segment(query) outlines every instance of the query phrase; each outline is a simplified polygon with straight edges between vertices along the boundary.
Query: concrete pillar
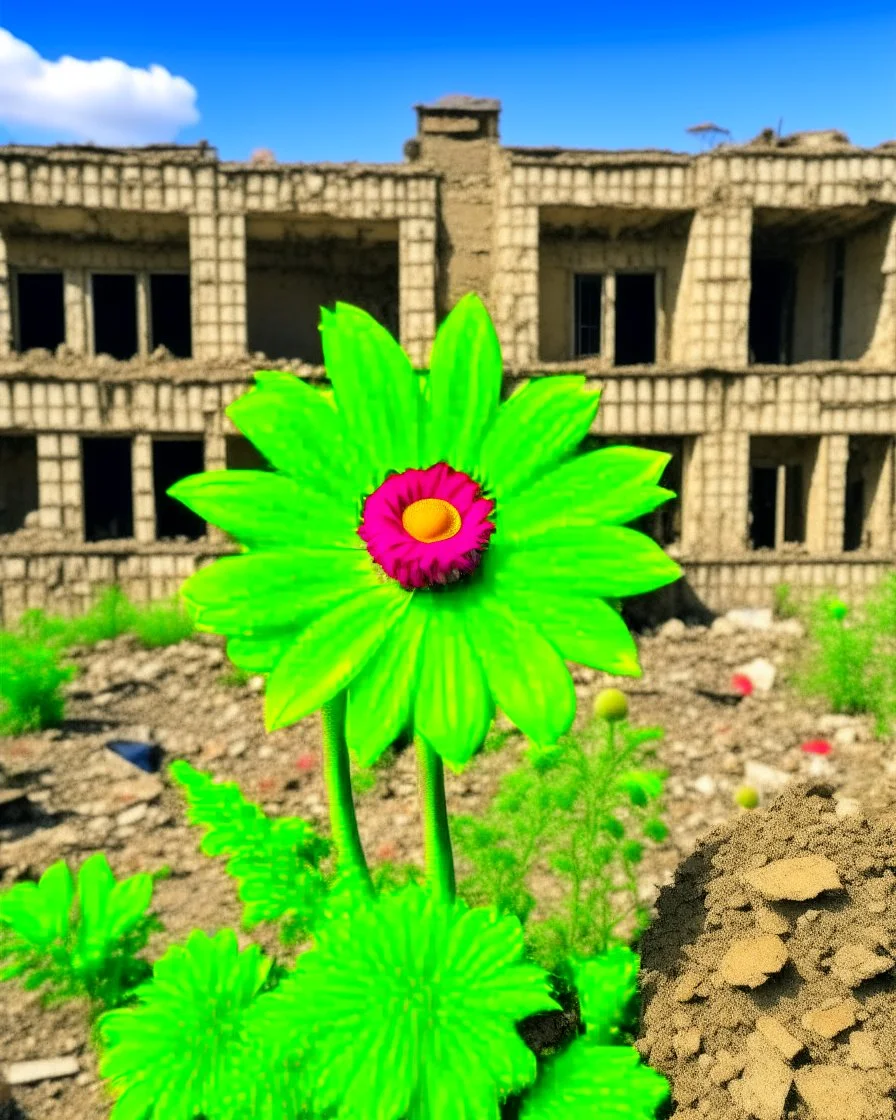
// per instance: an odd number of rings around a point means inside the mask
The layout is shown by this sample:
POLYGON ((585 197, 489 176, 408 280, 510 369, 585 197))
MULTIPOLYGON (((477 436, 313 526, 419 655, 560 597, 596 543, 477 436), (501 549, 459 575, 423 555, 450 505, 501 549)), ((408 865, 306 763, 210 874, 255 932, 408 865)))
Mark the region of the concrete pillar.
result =
POLYGON ((0 228, 0 357, 9 356, 13 351, 13 331, 10 286, 10 277, 8 263, 7 243, 3 230, 0 228))
POLYGON ((36 438, 37 442, 38 487, 39 505, 39 520, 41 528, 53 532, 61 532, 63 527, 63 494, 61 440, 59 433, 39 433, 36 438))
POLYGON ((233 213, 194 213, 189 218, 192 327, 194 358, 205 359, 246 352, 247 342, 246 299, 246 215, 233 213))
POLYGON ((436 331, 436 312, 435 301, 436 279, 437 228, 435 217, 401 219, 399 227, 399 320, 400 342, 415 366, 422 368, 428 364, 429 352, 436 331))
POLYGON ((138 356, 145 357, 150 353, 150 307, 149 276, 148 272, 141 270, 136 273, 137 325, 137 334, 138 356))
POLYGON ((609 272, 604 275, 602 283, 601 334, 600 349, 602 355, 611 366, 614 362, 615 350, 616 277, 615 272, 609 272))
POLYGON ((62 433, 59 439, 59 451, 62 486, 62 501, 61 505, 62 525, 67 537, 80 541, 84 540, 84 504, 81 461, 81 448, 79 435, 73 433, 62 433))
POLYGON ((85 268, 66 268, 64 272, 64 293, 65 339, 66 345, 74 354, 85 355, 92 353, 92 339, 88 332, 88 293, 89 275, 85 268))
MULTIPOLYGON (((207 418, 204 446, 204 471, 216 471, 226 469, 226 443, 223 428, 222 418, 220 414, 210 414, 207 418)), ((230 538, 217 526, 207 524, 206 536, 210 545, 217 547, 226 547, 232 543, 230 538)))
POLYGON ((137 433, 132 442, 132 484, 134 515, 134 537, 138 542, 147 543, 156 540, 155 507, 152 461, 152 437, 146 433, 137 433))
MULTIPOLYGON (((510 206, 510 183, 502 183, 496 221, 496 274, 492 289, 492 312, 502 348, 505 365, 521 367, 537 365, 539 356, 539 211, 536 205, 510 206)), ((526 168, 515 168, 511 175, 525 174, 526 168)))
POLYGON ((891 219, 883 261, 881 266, 882 280, 881 302, 873 336, 865 357, 869 364, 892 367, 896 362, 896 217, 891 219))
POLYGON ((680 309, 670 347, 670 361, 691 364, 745 365, 748 361, 748 331, 752 226, 752 209, 743 205, 722 207, 716 205, 697 211, 691 225, 683 270, 680 309))
POLYGON ((733 431, 714 431, 696 437, 683 465, 682 492, 685 496, 682 511, 682 551, 685 555, 710 557, 741 554, 747 549, 749 494, 749 434, 733 431))
POLYGON ((832 434, 820 437, 815 464, 809 484, 807 508, 806 545, 810 552, 821 554, 842 553, 846 494, 846 478, 849 449, 849 436, 844 434, 832 434))

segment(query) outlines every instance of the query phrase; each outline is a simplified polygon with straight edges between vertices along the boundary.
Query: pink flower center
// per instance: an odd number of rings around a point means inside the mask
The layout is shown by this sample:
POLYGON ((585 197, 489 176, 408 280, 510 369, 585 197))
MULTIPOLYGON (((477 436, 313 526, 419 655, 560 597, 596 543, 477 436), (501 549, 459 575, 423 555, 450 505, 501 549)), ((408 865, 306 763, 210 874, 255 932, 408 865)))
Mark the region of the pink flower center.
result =
POLYGON ((374 562, 390 577, 410 591, 454 582, 475 570, 496 524, 488 518, 496 503, 483 497, 480 485, 466 474, 440 462, 426 469, 411 469, 391 475, 364 502, 362 519, 358 532, 374 562))

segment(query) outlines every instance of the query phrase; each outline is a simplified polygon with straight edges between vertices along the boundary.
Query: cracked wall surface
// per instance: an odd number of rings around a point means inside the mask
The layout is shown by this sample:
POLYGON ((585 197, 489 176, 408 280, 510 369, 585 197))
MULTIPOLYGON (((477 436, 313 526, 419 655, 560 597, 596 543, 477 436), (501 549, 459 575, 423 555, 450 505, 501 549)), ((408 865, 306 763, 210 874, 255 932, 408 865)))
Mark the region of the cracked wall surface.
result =
POLYGON ((510 386, 528 377, 579 370, 603 393, 594 439, 627 438, 673 450, 669 476, 680 491, 674 513, 642 525, 681 561, 690 590, 712 610, 770 603, 775 585, 788 581, 799 595, 830 589, 859 598, 892 567, 896 518, 896 141, 861 150, 836 132, 760 137, 693 156, 665 151, 585 151, 501 146, 498 102, 459 96, 416 108, 419 126, 400 163, 375 165, 222 162, 208 145, 102 149, 91 146, 0 147, 0 620, 8 626, 28 607, 80 612, 102 586, 117 582, 138 601, 171 595, 190 571, 235 547, 221 531, 197 525, 171 537, 164 480, 200 455, 206 470, 255 464, 223 409, 251 385, 254 368, 287 368, 315 383, 324 378, 315 326, 319 307, 340 299, 359 303, 397 333, 416 366, 425 367, 437 324, 465 291, 478 291, 495 319, 510 386), (177 358, 157 342, 176 336, 191 355, 177 358), (22 340, 44 337, 54 349, 23 349, 22 340), (131 356, 96 353, 99 341, 131 356))

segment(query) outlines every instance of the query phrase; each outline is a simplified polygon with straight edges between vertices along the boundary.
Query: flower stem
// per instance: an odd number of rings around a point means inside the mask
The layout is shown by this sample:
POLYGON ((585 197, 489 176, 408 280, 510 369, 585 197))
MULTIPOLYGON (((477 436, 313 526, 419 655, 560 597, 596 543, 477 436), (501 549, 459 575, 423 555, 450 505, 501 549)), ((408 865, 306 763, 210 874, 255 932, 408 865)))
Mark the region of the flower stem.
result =
POLYGON ((332 836, 337 850, 339 870, 356 874, 364 886, 372 893, 372 881, 361 844, 354 808, 348 751, 345 734, 346 693, 344 689, 322 706, 323 776, 327 792, 332 836))
POLYGON ((450 902, 454 902, 456 889, 452 849, 447 814, 444 785, 444 770, 442 760, 424 740, 418 737, 415 742, 418 759, 419 788, 424 834, 424 847, 426 876, 433 897, 450 902))

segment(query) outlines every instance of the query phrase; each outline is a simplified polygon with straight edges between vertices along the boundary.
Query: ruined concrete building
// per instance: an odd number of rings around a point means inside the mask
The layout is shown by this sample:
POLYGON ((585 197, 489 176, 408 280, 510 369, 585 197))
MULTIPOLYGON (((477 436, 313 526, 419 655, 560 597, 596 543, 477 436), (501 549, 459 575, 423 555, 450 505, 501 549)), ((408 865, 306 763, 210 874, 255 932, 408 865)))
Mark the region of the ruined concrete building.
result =
POLYGON ((256 367, 292 368, 303 377, 322 378, 318 307, 339 299, 362 305, 395 332, 418 366, 425 366, 436 326, 460 295, 476 289, 492 312, 504 351, 509 387, 524 376, 580 370, 605 390, 591 441, 638 443, 673 453, 663 481, 681 496, 643 524, 683 564, 689 589, 710 609, 766 604, 781 581, 809 591, 830 586, 858 599, 891 568, 894 543, 894 440, 896 436, 896 142, 860 150, 837 132, 773 135, 693 156, 665 151, 588 151, 500 146, 498 101, 454 96, 417 108, 418 130, 399 164, 278 164, 270 153, 249 163, 221 162, 209 145, 106 149, 90 146, 0 147, 0 604, 7 625, 29 606, 80 612, 101 587, 117 582, 138 601, 170 595, 197 564, 235 546, 164 493, 174 479, 201 470, 263 465, 222 411, 246 390, 256 367))

